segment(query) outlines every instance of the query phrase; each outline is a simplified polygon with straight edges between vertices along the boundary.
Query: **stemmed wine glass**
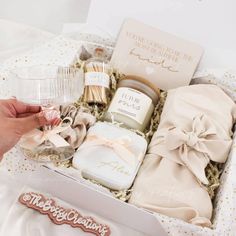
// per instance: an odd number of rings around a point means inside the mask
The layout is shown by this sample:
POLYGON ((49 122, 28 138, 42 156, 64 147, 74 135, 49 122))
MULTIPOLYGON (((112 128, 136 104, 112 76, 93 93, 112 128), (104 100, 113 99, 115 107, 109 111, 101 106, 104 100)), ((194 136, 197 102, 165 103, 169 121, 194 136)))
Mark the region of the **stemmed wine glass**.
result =
MULTIPOLYGON (((76 101, 80 96, 82 92, 83 74, 81 70, 77 68, 48 65, 39 65, 36 66, 13 69, 10 73, 10 77, 12 94, 20 101, 33 105, 40 105, 44 109, 54 109, 57 107, 76 101)), ((51 142, 49 140, 45 140, 42 144, 34 148, 30 149, 21 148, 25 156, 40 162, 47 162, 52 161, 61 162, 70 159, 74 153, 74 149, 69 145, 57 147, 51 142)), ((43 126, 43 132, 51 130, 52 126, 43 126)))

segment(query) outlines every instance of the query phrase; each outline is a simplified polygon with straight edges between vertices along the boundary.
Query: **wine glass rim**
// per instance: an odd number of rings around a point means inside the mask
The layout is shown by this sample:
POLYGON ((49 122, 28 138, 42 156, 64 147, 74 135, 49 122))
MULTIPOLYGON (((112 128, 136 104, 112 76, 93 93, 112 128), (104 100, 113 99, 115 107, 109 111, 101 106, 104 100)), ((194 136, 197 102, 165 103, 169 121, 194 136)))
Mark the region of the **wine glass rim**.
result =
MULTIPOLYGON (((20 79, 35 80, 44 80, 45 78, 35 76, 31 77, 24 76, 20 76, 19 73, 22 70, 30 69, 39 67, 52 68, 58 69, 58 68, 74 70, 76 72, 78 72, 82 70, 79 68, 69 66, 53 65, 48 65, 38 64, 40 65, 25 66, 21 67, 17 67, 9 71, 10 73, 14 75, 20 79)), ((57 76, 56 76, 52 78, 47 78, 47 80, 53 80, 57 79, 57 76)))

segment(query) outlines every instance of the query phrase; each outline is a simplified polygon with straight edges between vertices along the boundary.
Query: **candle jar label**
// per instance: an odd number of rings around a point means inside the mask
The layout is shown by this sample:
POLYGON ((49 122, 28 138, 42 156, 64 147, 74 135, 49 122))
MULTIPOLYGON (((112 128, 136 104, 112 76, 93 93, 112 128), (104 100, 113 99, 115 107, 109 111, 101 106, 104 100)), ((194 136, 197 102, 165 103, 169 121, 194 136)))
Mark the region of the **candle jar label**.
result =
POLYGON ((110 80, 109 75, 107 73, 103 72, 89 72, 85 73, 85 86, 100 86, 104 87, 109 88, 110 80))
POLYGON ((136 90, 135 89, 122 87, 123 88, 118 88, 114 97, 108 110, 108 113, 118 113, 126 116, 136 121, 141 124, 145 121, 147 115, 150 109, 150 106, 152 106, 152 101, 149 97, 142 93, 136 90))

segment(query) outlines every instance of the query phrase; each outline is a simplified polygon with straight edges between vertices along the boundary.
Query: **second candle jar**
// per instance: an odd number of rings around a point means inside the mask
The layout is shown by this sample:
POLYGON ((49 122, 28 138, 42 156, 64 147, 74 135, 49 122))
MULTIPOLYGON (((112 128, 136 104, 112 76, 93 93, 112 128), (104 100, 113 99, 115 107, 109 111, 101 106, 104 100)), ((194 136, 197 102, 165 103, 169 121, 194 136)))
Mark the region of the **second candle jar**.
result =
POLYGON ((151 83, 140 77, 129 75, 131 76, 125 76, 118 84, 118 88, 113 98, 108 110, 106 114, 106 120, 111 121, 115 121, 121 123, 125 126, 129 128, 137 130, 142 131, 146 128, 150 121, 155 107, 159 101, 160 93, 159 88, 154 87, 151 83))

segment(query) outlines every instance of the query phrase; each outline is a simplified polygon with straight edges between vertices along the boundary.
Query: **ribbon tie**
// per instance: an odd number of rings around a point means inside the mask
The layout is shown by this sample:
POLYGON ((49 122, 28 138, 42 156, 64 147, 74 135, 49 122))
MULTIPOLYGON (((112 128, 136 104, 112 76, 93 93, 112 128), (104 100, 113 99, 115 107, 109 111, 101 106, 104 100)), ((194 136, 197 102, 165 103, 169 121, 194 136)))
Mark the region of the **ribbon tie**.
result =
POLYGON ((187 132, 188 138, 186 142, 187 145, 191 147, 195 146, 196 145, 198 141, 198 137, 196 133, 192 132, 189 132, 188 134, 187 132))
POLYGON ((70 117, 65 117, 59 126, 57 126, 50 130, 42 131, 38 129, 35 129, 28 133, 22 136, 22 137, 19 142, 20 146, 23 148, 29 149, 31 150, 40 145, 45 141, 48 140, 53 143, 56 147, 60 147, 69 146, 70 144, 63 139, 59 134, 69 128, 73 121, 72 120, 70 117), (70 122, 65 124, 64 123, 67 120, 70 122))
POLYGON ((157 132, 157 137, 154 138, 159 142, 151 142, 149 149, 149 154, 157 154, 161 156, 172 160, 179 164, 184 165, 204 184, 208 184, 208 181, 205 175, 205 168, 210 160, 221 163, 225 162, 229 152, 231 145, 232 141, 230 138, 226 139, 222 139, 218 134, 213 122, 207 116, 203 115, 198 115, 193 119, 192 123, 192 127, 191 131, 187 131, 178 127, 174 127, 170 129, 157 132))
POLYGON ((129 147, 131 143, 130 137, 124 137, 117 139, 113 139, 113 140, 105 138, 100 136, 94 135, 90 134, 92 135, 88 135, 84 143, 79 149, 79 150, 96 146, 104 146, 114 150, 115 153, 124 161, 130 165, 133 166, 135 165, 136 161, 137 158, 135 156, 129 148, 129 147))

